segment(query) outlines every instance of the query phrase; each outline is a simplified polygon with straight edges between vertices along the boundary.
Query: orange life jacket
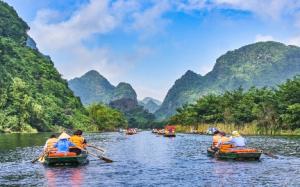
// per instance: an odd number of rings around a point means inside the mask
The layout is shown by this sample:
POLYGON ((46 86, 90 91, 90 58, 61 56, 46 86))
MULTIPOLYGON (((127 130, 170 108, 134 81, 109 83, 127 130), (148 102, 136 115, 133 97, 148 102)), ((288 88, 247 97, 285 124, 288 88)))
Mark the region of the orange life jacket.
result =
POLYGON ((84 148, 85 147, 85 143, 83 142, 85 142, 83 137, 82 136, 74 135, 72 137, 71 135, 70 141, 76 145, 77 146, 81 148, 84 148))
POLYGON ((55 143, 56 144, 58 140, 57 138, 49 138, 46 142, 46 150, 49 150, 54 147, 55 143))
POLYGON ((217 146, 219 142, 219 141, 221 138, 222 137, 218 134, 217 134, 213 136, 213 146, 217 146))
POLYGON ((221 143, 223 144, 230 141, 231 139, 229 137, 223 136, 221 138, 221 143))

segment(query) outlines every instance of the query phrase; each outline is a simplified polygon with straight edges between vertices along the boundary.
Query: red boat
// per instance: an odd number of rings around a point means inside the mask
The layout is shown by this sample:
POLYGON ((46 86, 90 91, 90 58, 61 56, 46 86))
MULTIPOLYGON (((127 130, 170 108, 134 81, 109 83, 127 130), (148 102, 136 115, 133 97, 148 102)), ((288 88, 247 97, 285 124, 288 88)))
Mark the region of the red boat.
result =
POLYGON ((175 131, 176 127, 177 126, 172 125, 168 125, 165 127, 165 131, 164 136, 167 137, 176 137, 175 131))

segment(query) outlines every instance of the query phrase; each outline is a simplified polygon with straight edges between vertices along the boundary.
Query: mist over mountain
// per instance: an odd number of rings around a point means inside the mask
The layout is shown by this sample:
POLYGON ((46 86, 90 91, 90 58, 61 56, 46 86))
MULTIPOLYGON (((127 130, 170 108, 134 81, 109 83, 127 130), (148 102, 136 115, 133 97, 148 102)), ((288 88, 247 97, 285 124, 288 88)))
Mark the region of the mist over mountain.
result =
POLYGON ((159 108, 161 104, 161 102, 160 101, 150 97, 147 97, 143 99, 144 100, 139 101, 139 105, 143 106, 145 110, 146 109, 147 110, 151 113, 152 113, 156 112, 159 108))

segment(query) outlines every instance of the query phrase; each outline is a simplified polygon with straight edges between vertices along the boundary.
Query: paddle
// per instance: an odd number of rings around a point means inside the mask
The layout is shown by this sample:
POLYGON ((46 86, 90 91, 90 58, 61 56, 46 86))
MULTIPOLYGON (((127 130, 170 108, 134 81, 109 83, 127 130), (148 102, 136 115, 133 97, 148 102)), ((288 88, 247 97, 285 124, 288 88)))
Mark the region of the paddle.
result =
POLYGON ((90 144, 88 145, 87 146, 95 149, 104 153, 105 152, 107 151, 101 148, 95 147, 97 146, 91 145, 90 144))
POLYGON ((75 147, 83 151, 85 151, 90 155, 91 155, 108 163, 110 163, 114 161, 110 159, 101 155, 99 155, 99 156, 88 151, 77 146, 75 147))
POLYGON ((35 159, 30 162, 33 163, 34 163, 45 156, 46 152, 44 151, 43 150, 42 154, 38 155, 40 156, 35 159))
POLYGON ((265 152, 263 149, 263 154, 275 159, 279 159, 277 158, 279 157, 269 152, 265 152))
POLYGON ((88 154, 93 156, 104 161, 108 163, 112 163, 114 161, 110 159, 101 155, 98 156, 98 155, 92 153, 87 151, 88 154))

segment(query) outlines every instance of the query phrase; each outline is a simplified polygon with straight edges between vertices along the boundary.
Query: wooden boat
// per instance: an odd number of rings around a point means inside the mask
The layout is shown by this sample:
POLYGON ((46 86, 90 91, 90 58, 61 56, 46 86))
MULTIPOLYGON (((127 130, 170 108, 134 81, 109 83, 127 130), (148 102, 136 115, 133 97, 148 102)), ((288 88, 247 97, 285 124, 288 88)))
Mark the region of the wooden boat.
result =
POLYGON ((163 129, 159 129, 161 130, 158 130, 157 134, 160 135, 164 135, 165 134, 165 130, 163 129))
POLYGON ((127 135, 133 135, 137 133, 135 129, 127 129, 126 134, 127 135))
POLYGON ((175 130, 176 127, 174 126, 168 125, 167 127, 166 125, 164 132, 165 130, 164 137, 176 137, 175 130))
POLYGON ((218 159, 222 159, 241 160, 259 160, 262 153, 262 151, 260 150, 255 149, 251 148, 244 148, 246 147, 241 148, 229 147, 229 146, 225 148, 226 147, 222 147, 223 145, 221 147, 219 150, 213 150, 210 146, 207 150, 207 154, 218 159))
POLYGON ((70 152, 63 153, 55 152, 49 152, 45 157, 45 159, 44 164, 50 166, 54 166, 73 165, 81 165, 88 164, 89 161, 87 157, 89 157, 88 156, 87 152, 83 151, 82 152, 80 155, 76 155, 76 153, 70 152))

